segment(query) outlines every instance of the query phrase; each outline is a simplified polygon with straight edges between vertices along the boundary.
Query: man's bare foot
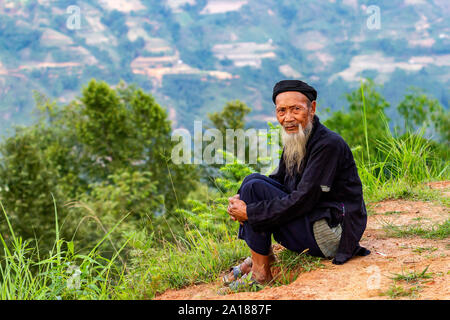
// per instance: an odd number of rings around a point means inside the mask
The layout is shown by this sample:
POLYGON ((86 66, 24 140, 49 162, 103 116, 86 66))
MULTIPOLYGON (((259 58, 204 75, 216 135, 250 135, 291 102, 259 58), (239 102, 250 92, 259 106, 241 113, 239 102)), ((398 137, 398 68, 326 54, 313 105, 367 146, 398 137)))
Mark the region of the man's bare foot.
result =
POLYGON ((262 284, 266 284, 272 281, 273 277, 271 272, 271 268, 272 264, 276 261, 275 256, 271 255, 265 260, 269 263, 268 264, 264 263, 253 263, 252 270, 251 268, 252 274, 252 278, 256 280, 258 283, 262 284))
POLYGON ((271 266, 276 260, 275 256, 272 250, 267 256, 259 254, 251 250, 252 254, 252 278, 259 283, 264 284, 269 283, 273 279, 271 271, 271 266))
MULTIPOLYGON (((252 256, 257 255, 256 259, 260 260, 261 258, 265 260, 267 257, 268 265, 268 269, 266 265, 261 269, 259 265, 254 268, 254 264, 252 258, 249 257, 239 264, 240 273, 238 277, 246 275, 251 271, 253 272, 252 275, 259 283, 266 283, 272 281, 272 276, 270 270, 270 266, 277 260, 271 248, 269 256, 265 256, 259 255, 252 251, 252 256)), ((235 275, 236 275, 234 270, 233 270, 223 278, 224 282, 230 282, 236 279, 235 275)))

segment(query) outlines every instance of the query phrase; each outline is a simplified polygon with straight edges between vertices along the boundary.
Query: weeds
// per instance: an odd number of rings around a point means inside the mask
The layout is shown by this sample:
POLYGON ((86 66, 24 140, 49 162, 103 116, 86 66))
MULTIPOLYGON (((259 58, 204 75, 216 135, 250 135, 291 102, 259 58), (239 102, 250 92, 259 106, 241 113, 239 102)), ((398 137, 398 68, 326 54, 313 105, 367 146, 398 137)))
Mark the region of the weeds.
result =
POLYGON ((405 297, 416 298, 418 293, 419 290, 420 292, 420 287, 418 286, 414 286, 407 288, 400 286, 396 285, 395 281, 387 291, 381 294, 382 295, 386 295, 390 297, 391 299, 395 299, 401 297, 405 297))
POLYGON ((286 285, 296 280, 300 274, 304 272, 308 272, 324 266, 321 262, 322 260, 321 258, 312 256, 305 253, 308 251, 306 250, 300 254, 295 252, 285 249, 278 254, 277 261, 273 266, 276 271, 276 274, 274 278, 273 283, 275 286, 286 285))
POLYGON ((423 271, 419 273, 416 271, 410 271, 406 273, 403 272, 403 269, 401 274, 394 274, 393 280, 396 281, 404 281, 408 283, 413 282, 418 282, 419 280, 432 278, 432 273, 428 273, 426 272, 430 266, 426 266, 423 271))
POLYGON ((410 237, 417 236, 428 239, 444 239, 450 236, 450 219, 447 219, 444 223, 440 224, 436 223, 428 228, 424 228, 421 224, 408 225, 404 226, 399 226, 388 222, 384 222, 383 229, 389 237, 395 237, 399 238, 404 237, 410 237))
MULTIPOLYGON (((136 232, 129 236, 123 246, 117 250, 111 259, 103 258, 100 253, 101 245, 125 218, 121 219, 94 247, 87 255, 77 253, 74 242, 61 239, 57 213, 55 204, 55 237, 53 249, 44 258, 40 255, 37 241, 24 240, 16 235, 2 204, 2 208, 9 230, 9 235, 0 235, 0 241, 3 247, 3 259, 0 263, 0 299, 150 299, 170 288, 178 289, 188 285, 217 281, 219 274, 250 253, 244 241, 237 240, 237 226, 230 221, 226 212, 227 198, 236 191, 244 177, 254 171, 248 166, 236 163, 224 165, 220 170, 223 176, 215 181, 219 192, 212 199, 189 201, 189 208, 180 208, 175 212, 182 221, 185 229, 176 234, 170 229, 171 241, 156 238, 155 233, 136 232), (126 246, 128 250, 128 259, 120 264, 116 261, 126 246)), ((439 201, 445 205, 449 204, 448 198, 442 197, 439 191, 421 187, 422 182, 449 179, 449 166, 445 160, 437 159, 431 147, 431 142, 423 138, 423 131, 398 137, 392 134, 387 123, 384 137, 376 142, 375 154, 369 152, 369 136, 363 87, 361 86, 363 101, 364 147, 356 146, 353 150, 361 150, 368 154, 355 158, 366 201, 373 202, 385 199, 403 199, 439 201)), ((302 273, 323 267, 321 260, 303 253, 299 254, 285 249, 279 255, 274 268, 278 271, 271 285, 279 286, 291 283, 302 273)), ((385 225, 384 230, 392 237, 420 236, 424 238, 443 239, 449 236, 450 221, 436 224, 427 229, 419 224, 408 226, 385 225)), ((386 293, 392 298, 407 296, 414 297, 420 289, 419 285, 408 288, 398 286, 395 282, 417 283, 431 277, 426 267, 421 273, 411 272, 394 275, 394 283, 386 293)), ((375 214, 374 209, 368 206, 369 214, 375 214)), ((384 215, 398 214, 402 212, 392 211, 384 215)), ((417 248, 420 253, 427 248, 417 248)))
POLYGON ((53 249, 49 253, 47 258, 40 257, 37 243, 33 246, 33 241, 23 241, 21 237, 16 236, 3 206, 0 201, 1 207, 9 228, 11 240, 7 242, 1 234, 0 239, 4 251, 3 258, 0 264, 0 299, 5 300, 34 300, 89 299, 112 299, 111 284, 120 285, 124 270, 117 267, 115 261, 123 247, 109 260, 99 255, 97 250, 102 243, 124 218, 116 224, 91 251, 88 255, 76 254, 73 242, 69 242, 59 239, 59 232, 58 217, 55 204, 55 222, 56 236, 53 249))
POLYGON ((421 254, 423 252, 427 251, 429 252, 433 252, 439 249, 435 247, 418 247, 416 248, 411 251, 421 254))
POLYGON ((387 291, 380 294, 389 296, 392 300, 400 297, 404 297, 417 298, 418 294, 422 287, 421 285, 423 280, 433 278, 433 273, 427 273, 429 266, 426 266, 422 272, 410 271, 406 273, 402 270, 402 273, 393 275, 395 276, 391 278, 393 282, 387 291), (406 282, 407 286, 406 287, 397 285, 397 282, 406 282))

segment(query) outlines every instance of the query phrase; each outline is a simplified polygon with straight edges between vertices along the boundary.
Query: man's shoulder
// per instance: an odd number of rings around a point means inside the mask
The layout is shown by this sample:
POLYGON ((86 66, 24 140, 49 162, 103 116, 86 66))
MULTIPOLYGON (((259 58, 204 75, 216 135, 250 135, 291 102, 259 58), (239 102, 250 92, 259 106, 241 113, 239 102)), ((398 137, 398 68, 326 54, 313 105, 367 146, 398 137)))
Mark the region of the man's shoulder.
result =
POLYGON ((322 124, 321 125, 320 136, 318 140, 318 145, 329 147, 335 149, 345 149, 349 148, 348 145, 344 139, 337 133, 331 130, 322 124))

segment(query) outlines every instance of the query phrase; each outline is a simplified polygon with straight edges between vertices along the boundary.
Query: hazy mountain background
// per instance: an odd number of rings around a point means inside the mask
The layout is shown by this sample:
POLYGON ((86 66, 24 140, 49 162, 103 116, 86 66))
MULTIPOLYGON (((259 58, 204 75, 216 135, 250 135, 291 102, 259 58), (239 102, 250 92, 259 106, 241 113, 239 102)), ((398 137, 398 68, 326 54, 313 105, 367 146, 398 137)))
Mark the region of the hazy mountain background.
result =
POLYGON ((393 107, 400 101, 410 86, 420 87, 436 98, 448 109, 450 93, 450 0, 391 0, 387 1, 327 0, 165 0, 101 0, 95 1, 55 0, 22 1, 0 0, 0 133, 4 135, 11 124, 28 124, 32 119, 31 111, 34 107, 33 90, 37 90, 62 103, 68 103, 80 94, 80 90, 92 77, 116 85, 121 79, 128 83, 134 83, 152 93, 160 104, 167 109, 174 128, 183 127, 193 129, 193 120, 206 120, 206 113, 220 110, 227 101, 240 99, 253 109, 248 126, 263 127, 267 121, 273 121, 272 88, 275 82, 287 78, 301 79, 316 87, 319 93, 318 104, 319 115, 325 116, 324 109, 336 110, 346 107, 345 94, 357 87, 362 77, 370 77, 383 86, 380 90, 393 107), (369 29, 367 22, 371 15, 366 9, 371 5, 380 7, 381 29, 369 29), (77 11, 68 11, 69 6, 79 7, 80 27, 76 26, 77 11))

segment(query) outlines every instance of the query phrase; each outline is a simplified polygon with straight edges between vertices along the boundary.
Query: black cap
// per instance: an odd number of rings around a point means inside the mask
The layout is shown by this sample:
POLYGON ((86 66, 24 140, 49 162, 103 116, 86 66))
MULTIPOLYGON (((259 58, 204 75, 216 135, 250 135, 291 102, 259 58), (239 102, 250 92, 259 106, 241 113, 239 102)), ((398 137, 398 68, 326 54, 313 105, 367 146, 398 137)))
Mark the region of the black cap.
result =
POLYGON ((317 91, 306 83, 302 81, 298 80, 282 80, 275 84, 274 88, 273 89, 273 94, 272 99, 275 105, 275 100, 277 95, 283 92, 292 91, 297 91, 303 94, 311 101, 312 101, 316 100, 317 96, 317 91))

